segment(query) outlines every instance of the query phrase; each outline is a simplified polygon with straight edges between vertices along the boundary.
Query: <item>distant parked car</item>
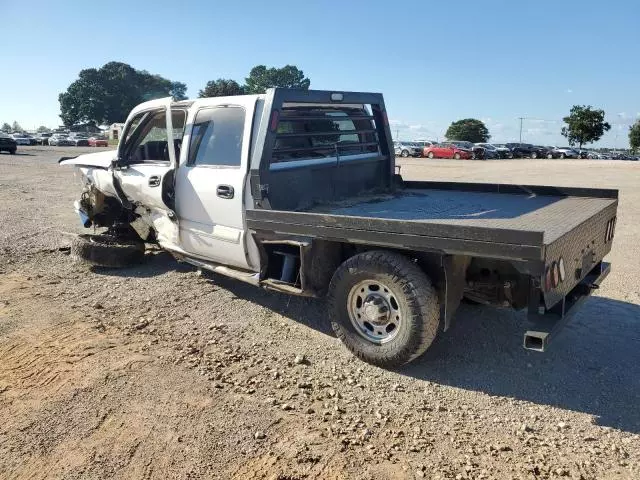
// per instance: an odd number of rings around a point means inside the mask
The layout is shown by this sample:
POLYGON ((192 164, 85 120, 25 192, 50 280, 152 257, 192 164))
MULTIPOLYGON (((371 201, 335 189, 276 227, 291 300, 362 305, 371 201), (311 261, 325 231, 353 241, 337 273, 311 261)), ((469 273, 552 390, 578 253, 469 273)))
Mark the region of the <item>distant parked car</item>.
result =
POLYGON ((504 144, 511 150, 513 158, 531 158, 535 150, 536 152, 536 159, 537 157, 537 152, 532 144, 520 143, 508 143, 504 144))
POLYGON ((507 159, 513 158, 513 155, 510 149, 504 144, 492 144, 496 149, 500 155, 500 158, 507 159))
POLYGON ((438 142, 430 140, 418 140, 411 142, 421 147, 424 151, 424 148, 436 145, 438 142))
POLYGON ((3 132, 0 132, 0 152, 5 151, 9 152, 11 154, 15 154, 17 150, 17 145, 16 140, 9 135, 3 132))
POLYGON ((468 141, 461 141, 453 140, 449 142, 458 147, 472 152, 472 159, 481 159, 485 158, 485 149, 482 147, 480 147, 473 143, 468 141))
POLYGON ((461 148, 453 144, 454 143, 445 142, 424 149, 423 154, 430 159, 437 158, 471 159, 474 156, 471 150, 461 148))
POLYGON ((575 159, 579 158, 579 153, 571 147, 555 147, 548 153, 547 158, 557 158, 564 159, 566 158, 575 159))
POLYGON ((89 146, 88 137, 88 135, 80 133, 76 133, 69 136, 69 139, 73 141, 75 146, 89 146))
POLYGON ((107 140, 103 138, 99 137, 90 137, 88 140, 88 145, 94 147, 106 147, 109 145, 107 140))
POLYGON ((489 159, 496 159, 503 158, 500 152, 497 147, 492 144, 488 143, 476 143, 474 147, 484 149, 483 156, 480 158, 489 159))
POLYGON ((75 146, 75 141, 71 140, 67 135, 59 134, 53 134, 48 141, 49 146, 75 146))
POLYGON ((551 150, 551 149, 545 146, 539 146, 533 145, 532 147, 532 151, 530 155, 530 158, 534 159, 539 158, 548 158, 548 155, 551 150))
POLYGON ((412 142, 394 141, 394 148, 395 154, 405 158, 410 156, 415 157, 422 156, 422 147, 412 142))
POLYGON ((35 145, 35 139, 29 135, 22 133, 15 133, 11 135, 14 140, 15 140, 17 145, 24 145, 28 146, 31 145, 35 145))
POLYGON ((44 132, 39 134, 35 137, 36 143, 38 145, 48 145, 48 141, 49 139, 52 135, 52 133, 44 132))

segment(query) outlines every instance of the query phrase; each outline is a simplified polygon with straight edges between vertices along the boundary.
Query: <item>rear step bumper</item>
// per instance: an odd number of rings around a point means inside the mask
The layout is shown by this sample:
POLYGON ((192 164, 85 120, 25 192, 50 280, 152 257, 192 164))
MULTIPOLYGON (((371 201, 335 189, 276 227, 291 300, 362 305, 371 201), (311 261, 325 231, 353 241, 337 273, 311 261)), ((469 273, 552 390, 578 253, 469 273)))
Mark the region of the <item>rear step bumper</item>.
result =
POLYGON ((525 333, 523 345, 525 349, 541 352, 545 352, 551 341, 571 319, 584 301, 589 297, 593 290, 597 289, 610 272, 610 263, 600 262, 590 272, 563 300, 549 310, 542 314, 528 314, 529 328, 525 333))

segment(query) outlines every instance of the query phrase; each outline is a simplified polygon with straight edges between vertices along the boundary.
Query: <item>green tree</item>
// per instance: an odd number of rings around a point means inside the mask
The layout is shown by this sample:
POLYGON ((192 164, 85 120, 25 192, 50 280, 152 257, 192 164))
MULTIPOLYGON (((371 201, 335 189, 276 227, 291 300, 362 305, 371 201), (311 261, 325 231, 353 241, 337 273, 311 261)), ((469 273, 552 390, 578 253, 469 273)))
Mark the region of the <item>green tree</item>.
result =
POLYGON ((37 132, 40 133, 46 133, 51 131, 52 130, 45 126, 40 126, 37 128, 37 132))
POLYGON ((595 110, 590 106, 585 106, 575 105, 571 108, 569 116, 562 118, 566 125, 562 127, 561 133, 568 141, 571 146, 578 144, 580 150, 584 144, 591 143, 600 139, 605 132, 611 129, 610 124, 604 120, 605 114, 604 110, 595 110))
POLYGON ((219 78, 220 79, 208 81, 205 88, 199 91, 199 98, 207 97, 230 96, 240 95, 244 94, 244 87, 239 84, 235 80, 219 78))
POLYGON ((60 117, 65 125, 70 126, 81 122, 112 123, 124 121, 132 108, 143 101, 170 96, 179 99, 185 99, 186 85, 180 82, 175 82, 143 70, 137 70, 129 65, 121 62, 109 62, 101 67, 81 70, 78 79, 71 83, 67 90, 59 95, 61 113, 60 117))
POLYGON ((630 146, 633 152, 637 152, 640 148, 640 120, 637 120, 629 129, 629 140, 630 146))
POLYGON ((175 81, 171 83, 171 88, 169 89, 169 93, 176 101, 185 100, 187 99, 186 93, 187 87, 185 83, 175 81))
POLYGON ((280 68, 268 68, 263 65, 253 67, 246 79, 245 92, 249 94, 258 94, 265 93, 266 89, 273 87, 277 87, 301 89, 309 89, 310 85, 310 80, 304 76, 304 73, 295 66, 290 65, 280 68))
POLYGON ((4 124, 3 122, 1 129, 0 127, 0 131, 7 132, 5 133, 11 132, 11 126, 10 124, 5 122, 4 124))
POLYGON ((490 137, 489 131, 483 122, 477 119, 469 118, 453 122, 448 128, 445 134, 445 137, 450 140, 468 141, 475 143, 488 141, 490 137))
POLYGON ((14 121, 12 125, 12 131, 15 132, 22 132, 23 130, 23 129, 20 124, 16 121, 14 121))

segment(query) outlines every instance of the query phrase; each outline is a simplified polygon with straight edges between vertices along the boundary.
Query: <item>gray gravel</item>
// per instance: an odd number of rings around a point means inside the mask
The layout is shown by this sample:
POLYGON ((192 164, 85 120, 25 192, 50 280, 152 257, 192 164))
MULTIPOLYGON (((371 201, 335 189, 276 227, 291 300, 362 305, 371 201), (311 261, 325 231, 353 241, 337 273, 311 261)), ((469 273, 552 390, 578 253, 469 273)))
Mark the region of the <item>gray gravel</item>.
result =
POLYGON ((464 305, 456 316, 454 326, 420 360, 398 371, 385 371, 359 362, 344 350, 328 329, 323 302, 270 293, 226 278, 204 276, 158 251, 149 252, 146 264, 118 271, 92 269, 71 262, 65 250, 70 238, 66 233, 82 230, 70 206, 79 189, 69 169, 56 166, 55 159, 84 149, 23 148, 24 155, 0 155, 0 477, 5 478, 414 478, 640 478, 640 280, 638 271, 639 179, 640 163, 608 161, 445 161, 414 159, 401 161, 405 178, 612 187, 622 190, 617 231, 612 254, 613 273, 544 355, 522 350, 522 313, 464 305))

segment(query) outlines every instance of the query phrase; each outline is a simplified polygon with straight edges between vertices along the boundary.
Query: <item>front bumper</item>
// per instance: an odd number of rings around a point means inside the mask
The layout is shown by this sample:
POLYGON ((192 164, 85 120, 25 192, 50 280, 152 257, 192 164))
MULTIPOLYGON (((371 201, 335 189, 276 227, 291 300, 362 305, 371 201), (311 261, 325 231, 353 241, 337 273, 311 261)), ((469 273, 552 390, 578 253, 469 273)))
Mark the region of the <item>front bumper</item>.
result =
POLYGON ((547 349, 550 342, 572 318, 582 304, 600 285, 609 274, 611 265, 601 261, 559 302, 549 309, 545 309, 544 305, 540 306, 538 312, 528 312, 528 328, 525 332, 523 345, 525 349, 543 352, 547 349))

